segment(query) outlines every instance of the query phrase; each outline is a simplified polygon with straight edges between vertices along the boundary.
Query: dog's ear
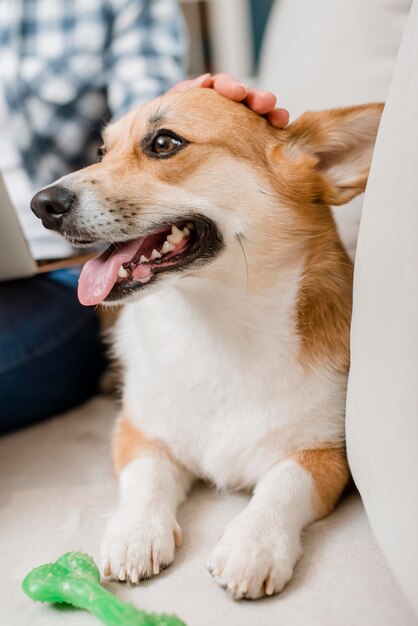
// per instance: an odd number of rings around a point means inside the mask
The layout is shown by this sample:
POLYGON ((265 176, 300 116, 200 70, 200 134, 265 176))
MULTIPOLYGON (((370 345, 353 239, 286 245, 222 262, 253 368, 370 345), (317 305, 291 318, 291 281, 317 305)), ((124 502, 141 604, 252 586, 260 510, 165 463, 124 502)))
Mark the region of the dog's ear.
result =
POLYGON ((320 191, 323 201, 328 204, 339 205, 346 203, 365 189, 370 167, 373 150, 383 108, 383 104, 369 104, 325 111, 305 113, 286 129, 288 139, 283 147, 282 153, 285 159, 308 163, 322 174, 323 184, 320 191))

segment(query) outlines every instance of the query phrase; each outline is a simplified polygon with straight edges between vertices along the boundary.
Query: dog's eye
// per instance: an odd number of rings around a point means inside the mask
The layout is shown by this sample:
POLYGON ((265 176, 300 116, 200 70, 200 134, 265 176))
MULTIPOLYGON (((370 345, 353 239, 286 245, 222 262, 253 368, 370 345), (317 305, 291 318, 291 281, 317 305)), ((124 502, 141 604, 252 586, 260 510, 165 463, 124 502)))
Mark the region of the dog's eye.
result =
POLYGON ((97 163, 100 163, 105 155, 106 153, 105 148, 102 146, 97 149, 97 163))
POLYGON ((154 137, 153 137, 148 146, 148 151, 151 156, 162 157, 167 157, 172 155, 187 143, 181 138, 173 133, 166 131, 161 131, 154 137))

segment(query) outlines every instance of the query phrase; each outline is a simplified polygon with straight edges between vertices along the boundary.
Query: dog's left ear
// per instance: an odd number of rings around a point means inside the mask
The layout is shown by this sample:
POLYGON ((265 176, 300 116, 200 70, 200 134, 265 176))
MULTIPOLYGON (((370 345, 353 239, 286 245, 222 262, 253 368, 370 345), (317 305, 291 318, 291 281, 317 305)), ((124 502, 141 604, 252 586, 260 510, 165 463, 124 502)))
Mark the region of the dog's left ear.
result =
POLYGON ((337 205, 344 204, 364 190, 367 182, 374 146, 384 104, 369 104, 325 111, 305 113, 287 128, 288 140, 284 147, 287 158, 293 158, 296 162, 310 156, 309 160, 323 176, 324 184, 321 190, 322 199, 328 204, 337 205))

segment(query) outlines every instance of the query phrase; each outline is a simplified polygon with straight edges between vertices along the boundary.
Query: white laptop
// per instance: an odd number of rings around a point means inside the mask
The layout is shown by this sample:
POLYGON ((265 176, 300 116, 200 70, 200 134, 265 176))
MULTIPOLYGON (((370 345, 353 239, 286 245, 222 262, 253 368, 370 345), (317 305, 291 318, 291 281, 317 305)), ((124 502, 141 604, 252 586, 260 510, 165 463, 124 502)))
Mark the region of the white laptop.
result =
POLYGON ((15 209, 0 173, 0 281, 18 279, 32 276, 36 274, 82 264, 97 253, 83 250, 81 255, 79 249, 70 250, 67 243, 61 250, 61 254, 56 251, 46 256, 50 258, 34 258, 24 234, 15 209), (65 249, 65 256, 62 255, 62 249, 65 249))

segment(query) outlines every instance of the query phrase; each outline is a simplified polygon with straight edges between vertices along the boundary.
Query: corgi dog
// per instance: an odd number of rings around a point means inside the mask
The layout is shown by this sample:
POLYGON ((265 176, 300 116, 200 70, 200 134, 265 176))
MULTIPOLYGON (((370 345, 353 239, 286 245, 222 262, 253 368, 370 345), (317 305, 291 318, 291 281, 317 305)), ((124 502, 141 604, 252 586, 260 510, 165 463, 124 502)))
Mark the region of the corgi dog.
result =
POLYGON ((342 204, 364 191, 383 105, 373 104, 305 114, 285 129, 274 129, 263 117, 209 89, 200 88, 161 97, 129 113, 105 129, 98 163, 64 177, 35 195, 31 207, 47 228, 55 229, 76 245, 107 241, 105 252, 85 265, 79 279, 79 300, 85 305, 124 305, 114 330, 114 349, 123 369, 123 400, 113 437, 113 460, 120 484, 120 505, 106 527, 102 548, 104 574, 131 583, 155 575, 172 562, 182 534, 175 514, 196 479, 203 479, 222 489, 250 491, 249 505, 231 522, 209 556, 207 566, 211 576, 235 598, 255 599, 280 592, 289 580, 301 552, 301 530, 333 510, 349 478, 344 441, 344 416, 348 367, 352 284, 352 265, 340 241, 329 206, 342 204))

